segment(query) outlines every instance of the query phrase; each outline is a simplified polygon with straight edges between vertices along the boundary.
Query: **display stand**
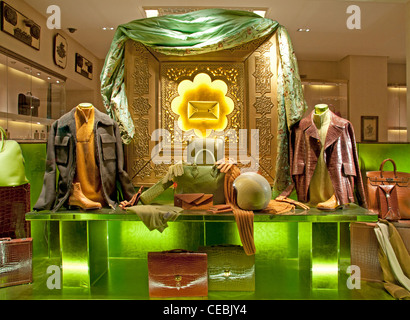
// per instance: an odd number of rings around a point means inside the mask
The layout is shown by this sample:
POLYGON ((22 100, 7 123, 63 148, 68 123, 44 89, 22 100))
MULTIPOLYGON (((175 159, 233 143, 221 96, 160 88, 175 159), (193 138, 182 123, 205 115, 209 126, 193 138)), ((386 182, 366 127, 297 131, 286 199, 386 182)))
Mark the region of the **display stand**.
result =
MULTIPOLYGON (((195 251, 198 246, 237 242, 240 243, 233 214, 210 214, 203 211, 183 211, 174 222, 170 222, 166 232, 149 231, 143 224, 138 215, 121 210, 103 209, 95 211, 61 211, 54 213, 48 211, 28 213, 25 218, 31 223, 33 238, 33 258, 57 258, 61 261, 62 271, 62 284, 63 288, 81 287, 90 288, 101 278, 108 269, 109 259, 120 258, 136 258, 145 259, 147 252, 172 249, 172 245, 195 251)), ((349 209, 328 213, 314 209, 307 211, 299 210, 279 215, 255 213, 254 218, 255 229, 256 263, 271 267, 283 260, 294 260, 297 264, 300 282, 310 282, 310 289, 338 289, 339 272, 346 273, 346 268, 350 263, 350 250, 346 246, 349 242, 349 223, 355 221, 377 222, 377 216, 365 209, 351 203, 349 209)), ((123 282, 128 278, 124 275, 123 282)))

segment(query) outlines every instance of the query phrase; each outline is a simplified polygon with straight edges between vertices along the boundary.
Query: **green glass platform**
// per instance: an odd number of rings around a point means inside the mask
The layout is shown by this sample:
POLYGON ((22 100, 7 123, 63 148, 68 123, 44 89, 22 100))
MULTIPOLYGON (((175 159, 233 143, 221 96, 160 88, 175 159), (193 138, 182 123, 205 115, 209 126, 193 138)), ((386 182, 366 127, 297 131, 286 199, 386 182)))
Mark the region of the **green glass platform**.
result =
MULTIPOLYGON (((94 211, 61 211, 54 213, 45 211, 28 213, 25 218, 31 222, 33 245, 33 259, 44 270, 40 274, 44 274, 47 267, 53 264, 61 266, 62 290, 66 292, 82 292, 87 296, 100 290, 122 297, 124 288, 133 283, 133 298, 148 299, 148 287, 147 252, 168 250, 178 248, 196 251, 199 246, 219 244, 241 244, 233 214, 210 214, 203 211, 183 211, 174 222, 168 222, 168 227, 161 233, 156 230, 150 232, 137 215, 120 209, 102 209, 94 211)), ((350 294, 346 287, 346 270, 350 263, 350 239, 349 224, 354 221, 377 222, 377 216, 352 203, 348 209, 329 212, 312 209, 308 211, 300 210, 279 215, 254 213, 254 230, 256 250, 256 279, 260 279, 259 286, 254 293, 213 293, 214 299, 255 299, 288 298, 303 299, 311 297, 312 293, 319 294, 324 290, 326 299, 333 296, 337 298, 340 290, 350 294), (279 287, 287 286, 288 296, 278 297, 279 287)))

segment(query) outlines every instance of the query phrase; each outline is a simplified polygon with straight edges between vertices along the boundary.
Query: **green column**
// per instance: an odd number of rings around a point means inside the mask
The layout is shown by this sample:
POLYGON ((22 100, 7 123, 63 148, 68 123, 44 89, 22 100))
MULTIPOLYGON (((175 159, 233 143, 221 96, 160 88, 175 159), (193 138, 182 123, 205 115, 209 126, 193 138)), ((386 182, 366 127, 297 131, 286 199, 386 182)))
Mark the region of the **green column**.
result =
POLYGON ((339 222, 330 223, 328 222, 324 223, 317 222, 312 224, 312 289, 338 289, 338 277, 339 255, 339 222))
POLYGON ((61 250, 63 287, 82 287, 89 288, 107 271, 108 265, 107 234, 107 221, 60 221, 60 244, 61 250))

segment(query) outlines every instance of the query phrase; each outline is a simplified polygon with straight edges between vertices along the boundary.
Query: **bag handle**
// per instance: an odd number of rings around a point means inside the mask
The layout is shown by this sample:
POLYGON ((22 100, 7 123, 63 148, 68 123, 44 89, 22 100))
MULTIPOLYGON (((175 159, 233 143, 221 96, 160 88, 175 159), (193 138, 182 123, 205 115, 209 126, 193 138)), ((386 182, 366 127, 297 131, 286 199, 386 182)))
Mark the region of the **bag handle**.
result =
POLYGON ((214 165, 216 161, 215 158, 214 154, 209 150, 207 149, 201 149, 201 150, 197 152, 194 158, 194 162, 195 164, 197 163, 197 159, 198 155, 202 153, 202 152, 209 153, 213 159, 214 160, 213 163, 214 165))
POLYGON ((396 165, 393 159, 388 158, 388 159, 383 160, 383 161, 380 166, 380 170, 379 168, 381 178, 383 178, 383 168, 386 162, 390 161, 393 165, 394 169, 394 175, 397 179, 397 172, 396 165))
POLYGON ((4 151, 3 150, 5 141, 7 138, 7 136, 5 131, 0 125, 0 135, 1 137, 0 152, 4 151))

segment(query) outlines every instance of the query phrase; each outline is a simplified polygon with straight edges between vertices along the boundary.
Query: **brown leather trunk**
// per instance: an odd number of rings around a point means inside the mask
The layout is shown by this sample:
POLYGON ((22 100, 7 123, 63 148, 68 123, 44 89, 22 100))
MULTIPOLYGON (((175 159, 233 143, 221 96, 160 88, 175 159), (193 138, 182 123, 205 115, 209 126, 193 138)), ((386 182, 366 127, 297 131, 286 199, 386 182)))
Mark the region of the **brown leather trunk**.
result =
POLYGON ((207 254, 203 253, 196 253, 183 250, 171 250, 173 251, 155 252, 148 252, 148 259, 149 293, 150 297, 158 298, 173 297, 193 297, 208 296, 207 254))
POLYGON ((381 163, 379 171, 370 171, 366 173, 367 180, 366 187, 366 192, 368 204, 368 209, 376 213, 380 213, 380 209, 378 195, 378 187, 384 185, 395 185, 397 189, 398 210, 402 219, 410 219, 410 173, 400 172, 397 171, 395 162, 391 159, 386 159, 381 163), (395 171, 384 171, 383 169, 386 162, 392 162, 395 171))
POLYGON ((10 286, 31 283, 32 281, 32 239, 30 238, 20 239, 0 238, 0 288, 10 286))
MULTIPOLYGON (((383 281, 383 274, 378 257, 378 252, 379 244, 376 236, 374 230, 376 223, 354 222, 350 225, 351 245, 351 264, 360 267, 361 279, 365 281, 369 281, 378 282, 383 281)), ((410 253, 410 220, 400 220, 400 221, 392 223, 396 228, 400 235, 409 253, 410 253)))

